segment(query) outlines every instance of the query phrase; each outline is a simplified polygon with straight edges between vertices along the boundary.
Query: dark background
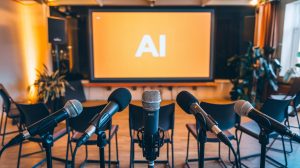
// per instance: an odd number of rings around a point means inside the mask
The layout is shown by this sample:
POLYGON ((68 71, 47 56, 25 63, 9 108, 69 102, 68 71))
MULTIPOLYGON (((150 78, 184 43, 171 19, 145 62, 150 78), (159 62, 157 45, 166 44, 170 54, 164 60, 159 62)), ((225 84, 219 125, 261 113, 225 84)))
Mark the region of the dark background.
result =
MULTIPOLYGON (((227 6, 225 7, 218 6, 214 7, 210 7, 207 9, 214 9, 215 13, 215 17, 214 62, 214 79, 230 79, 234 74, 230 72, 226 65, 228 58, 236 54, 243 54, 246 50, 248 41, 253 41, 254 33, 255 11, 255 7, 235 6, 227 6)), ((69 7, 65 7, 62 9, 59 7, 50 7, 50 15, 53 16, 66 18, 68 30, 67 34, 69 45, 71 45, 72 54, 70 54, 73 60, 73 69, 70 71, 76 76, 80 76, 88 80, 90 75, 89 46, 89 38, 88 15, 89 9, 96 9, 98 8, 85 6, 86 7, 74 6, 69 7)), ((181 7, 173 7, 177 9, 181 7)))

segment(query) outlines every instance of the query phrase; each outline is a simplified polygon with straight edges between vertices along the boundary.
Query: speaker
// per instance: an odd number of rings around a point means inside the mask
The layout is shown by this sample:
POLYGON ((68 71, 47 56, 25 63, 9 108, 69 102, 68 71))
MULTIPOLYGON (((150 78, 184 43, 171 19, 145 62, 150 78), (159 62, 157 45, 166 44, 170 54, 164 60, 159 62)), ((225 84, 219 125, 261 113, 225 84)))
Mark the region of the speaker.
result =
POLYGON ((60 18, 48 17, 48 41, 53 44, 66 44, 66 24, 65 19, 60 18))

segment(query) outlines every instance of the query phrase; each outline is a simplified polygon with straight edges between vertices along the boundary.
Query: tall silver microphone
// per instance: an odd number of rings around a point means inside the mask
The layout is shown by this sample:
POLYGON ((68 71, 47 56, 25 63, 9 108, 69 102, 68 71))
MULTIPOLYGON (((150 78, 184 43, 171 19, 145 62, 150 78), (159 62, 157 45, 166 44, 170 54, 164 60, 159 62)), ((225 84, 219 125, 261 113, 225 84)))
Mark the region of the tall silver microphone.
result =
MULTIPOLYGON (((159 123, 159 112, 161 99, 160 92, 157 90, 153 90, 149 91, 144 91, 143 96, 142 94, 143 114, 143 122, 144 128, 142 132, 142 138, 138 136, 141 142, 140 145, 143 149, 143 155, 148 161, 148 168, 150 168, 154 167, 154 161, 157 157, 159 154, 159 150, 162 145, 161 137, 160 136, 159 123)), ((140 131, 139 134, 137 135, 140 135, 140 131)))

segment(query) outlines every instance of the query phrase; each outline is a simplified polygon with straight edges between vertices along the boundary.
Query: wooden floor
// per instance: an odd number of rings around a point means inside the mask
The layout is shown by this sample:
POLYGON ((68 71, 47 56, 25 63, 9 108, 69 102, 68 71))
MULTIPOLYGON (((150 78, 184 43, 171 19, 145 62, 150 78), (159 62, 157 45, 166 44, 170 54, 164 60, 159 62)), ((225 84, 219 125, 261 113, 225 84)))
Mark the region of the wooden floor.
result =
MULTIPOLYGON (((175 141, 175 167, 185 167, 184 164, 186 154, 187 132, 185 125, 187 123, 194 123, 195 121, 192 115, 188 115, 184 112, 176 105, 175 122, 175 136, 174 134, 175 141)), ((128 117, 128 108, 122 112, 116 114, 113 119, 113 123, 119 125, 120 127, 118 134, 119 151, 120 163, 120 167, 125 168, 129 167, 129 158, 130 152, 129 148, 130 144, 128 117)), ((18 146, 14 146, 5 151, 0 160, 0 168, 9 168, 16 167, 17 163, 17 158, 18 146)), ((260 151, 259 143, 254 139, 245 135, 243 135, 241 150, 242 155, 252 154, 260 151)), ((52 152, 54 156, 63 157, 65 156, 67 136, 66 136, 55 143, 52 152)), ((44 152, 21 159, 21 167, 27 168, 32 166, 45 157, 44 152)), ((289 167, 300 167, 300 162, 296 160, 299 158, 300 152, 299 144, 293 143, 294 152, 288 155, 288 159, 289 167)), ((207 143, 205 152, 206 156, 216 156, 218 148, 217 144, 207 143)), ((23 154, 26 153, 36 151, 40 149, 37 143, 26 143, 23 147, 23 154)), ((79 167, 85 156, 84 148, 83 147, 78 150, 76 161, 76 167, 79 167)), ((97 146, 89 147, 89 159, 97 159, 99 158, 97 146)), ((254 159, 250 159, 242 161, 249 167, 259 167, 259 158, 254 159)), ((268 154, 272 157, 281 162, 283 162, 283 154, 276 152, 269 152, 268 154)), ((196 143, 194 139, 191 140, 190 156, 192 157, 197 155, 196 150, 196 143)), ((216 161, 206 161, 204 166, 213 168, 217 167, 221 167, 216 161)), ((227 161, 228 151, 226 147, 222 144, 222 157, 227 161)), ((136 149, 136 158, 143 159, 141 151, 138 146, 136 149)), ((62 163, 57 161, 53 161, 53 167, 65 167, 62 163)), ((226 103, 229 101, 223 100, 206 100, 210 102, 221 103, 226 103)), ((161 154, 160 159, 164 159, 166 151, 164 146, 161 150, 161 154)), ((99 167, 99 164, 88 164, 84 167, 99 167)), ((281 148, 281 143, 279 141, 275 143, 274 147, 281 148)), ((146 164, 135 164, 135 167, 146 167, 146 164)), ((114 159, 115 154, 114 141, 113 142, 112 154, 114 159)), ((9 125, 9 129, 15 129, 15 126, 9 125)), ((7 137, 6 143, 9 139, 15 135, 13 135, 7 137)), ((197 164, 191 164, 192 167, 197 167, 197 164)), ((273 167, 273 166, 267 163, 267 167, 273 167)), ((162 165, 158 165, 155 167, 165 167, 162 165)), ((243 122, 247 121, 248 119, 243 118, 243 122)), ((294 118, 291 123, 296 123, 294 118)), ((162 104, 171 103, 169 102, 165 102, 162 104)), ((42 167, 46 167, 45 163, 42 167)), ((138 104, 138 101, 133 103, 138 104)), ((298 133, 300 131, 294 130, 298 133)), ((234 146, 235 142, 233 142, 234 146)), ((226 162, 230 166, 231 165, 226 162)))

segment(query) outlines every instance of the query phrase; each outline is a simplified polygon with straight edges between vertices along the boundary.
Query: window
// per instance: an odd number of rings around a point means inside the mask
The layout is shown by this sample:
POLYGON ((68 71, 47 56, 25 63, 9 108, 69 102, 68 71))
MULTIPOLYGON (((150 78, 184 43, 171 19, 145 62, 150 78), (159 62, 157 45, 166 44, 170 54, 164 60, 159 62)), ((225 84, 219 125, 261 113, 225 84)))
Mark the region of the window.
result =
POLYGON ((297 63, 300 63, 300 37, 299 39, 299 43, 297 57, 297 63))
MULTIPOLYGON (((297 2, 290 3, 286 5, 285 12, 284 22, 283 37, 281 56, 281 60, 282 68, 280 75, 283 76, 289 69, 294 68, 296 63, 300 63, 300 1, 295 1, 297 2)), ((298 70, 299 72, 299 67, 298 70)))

